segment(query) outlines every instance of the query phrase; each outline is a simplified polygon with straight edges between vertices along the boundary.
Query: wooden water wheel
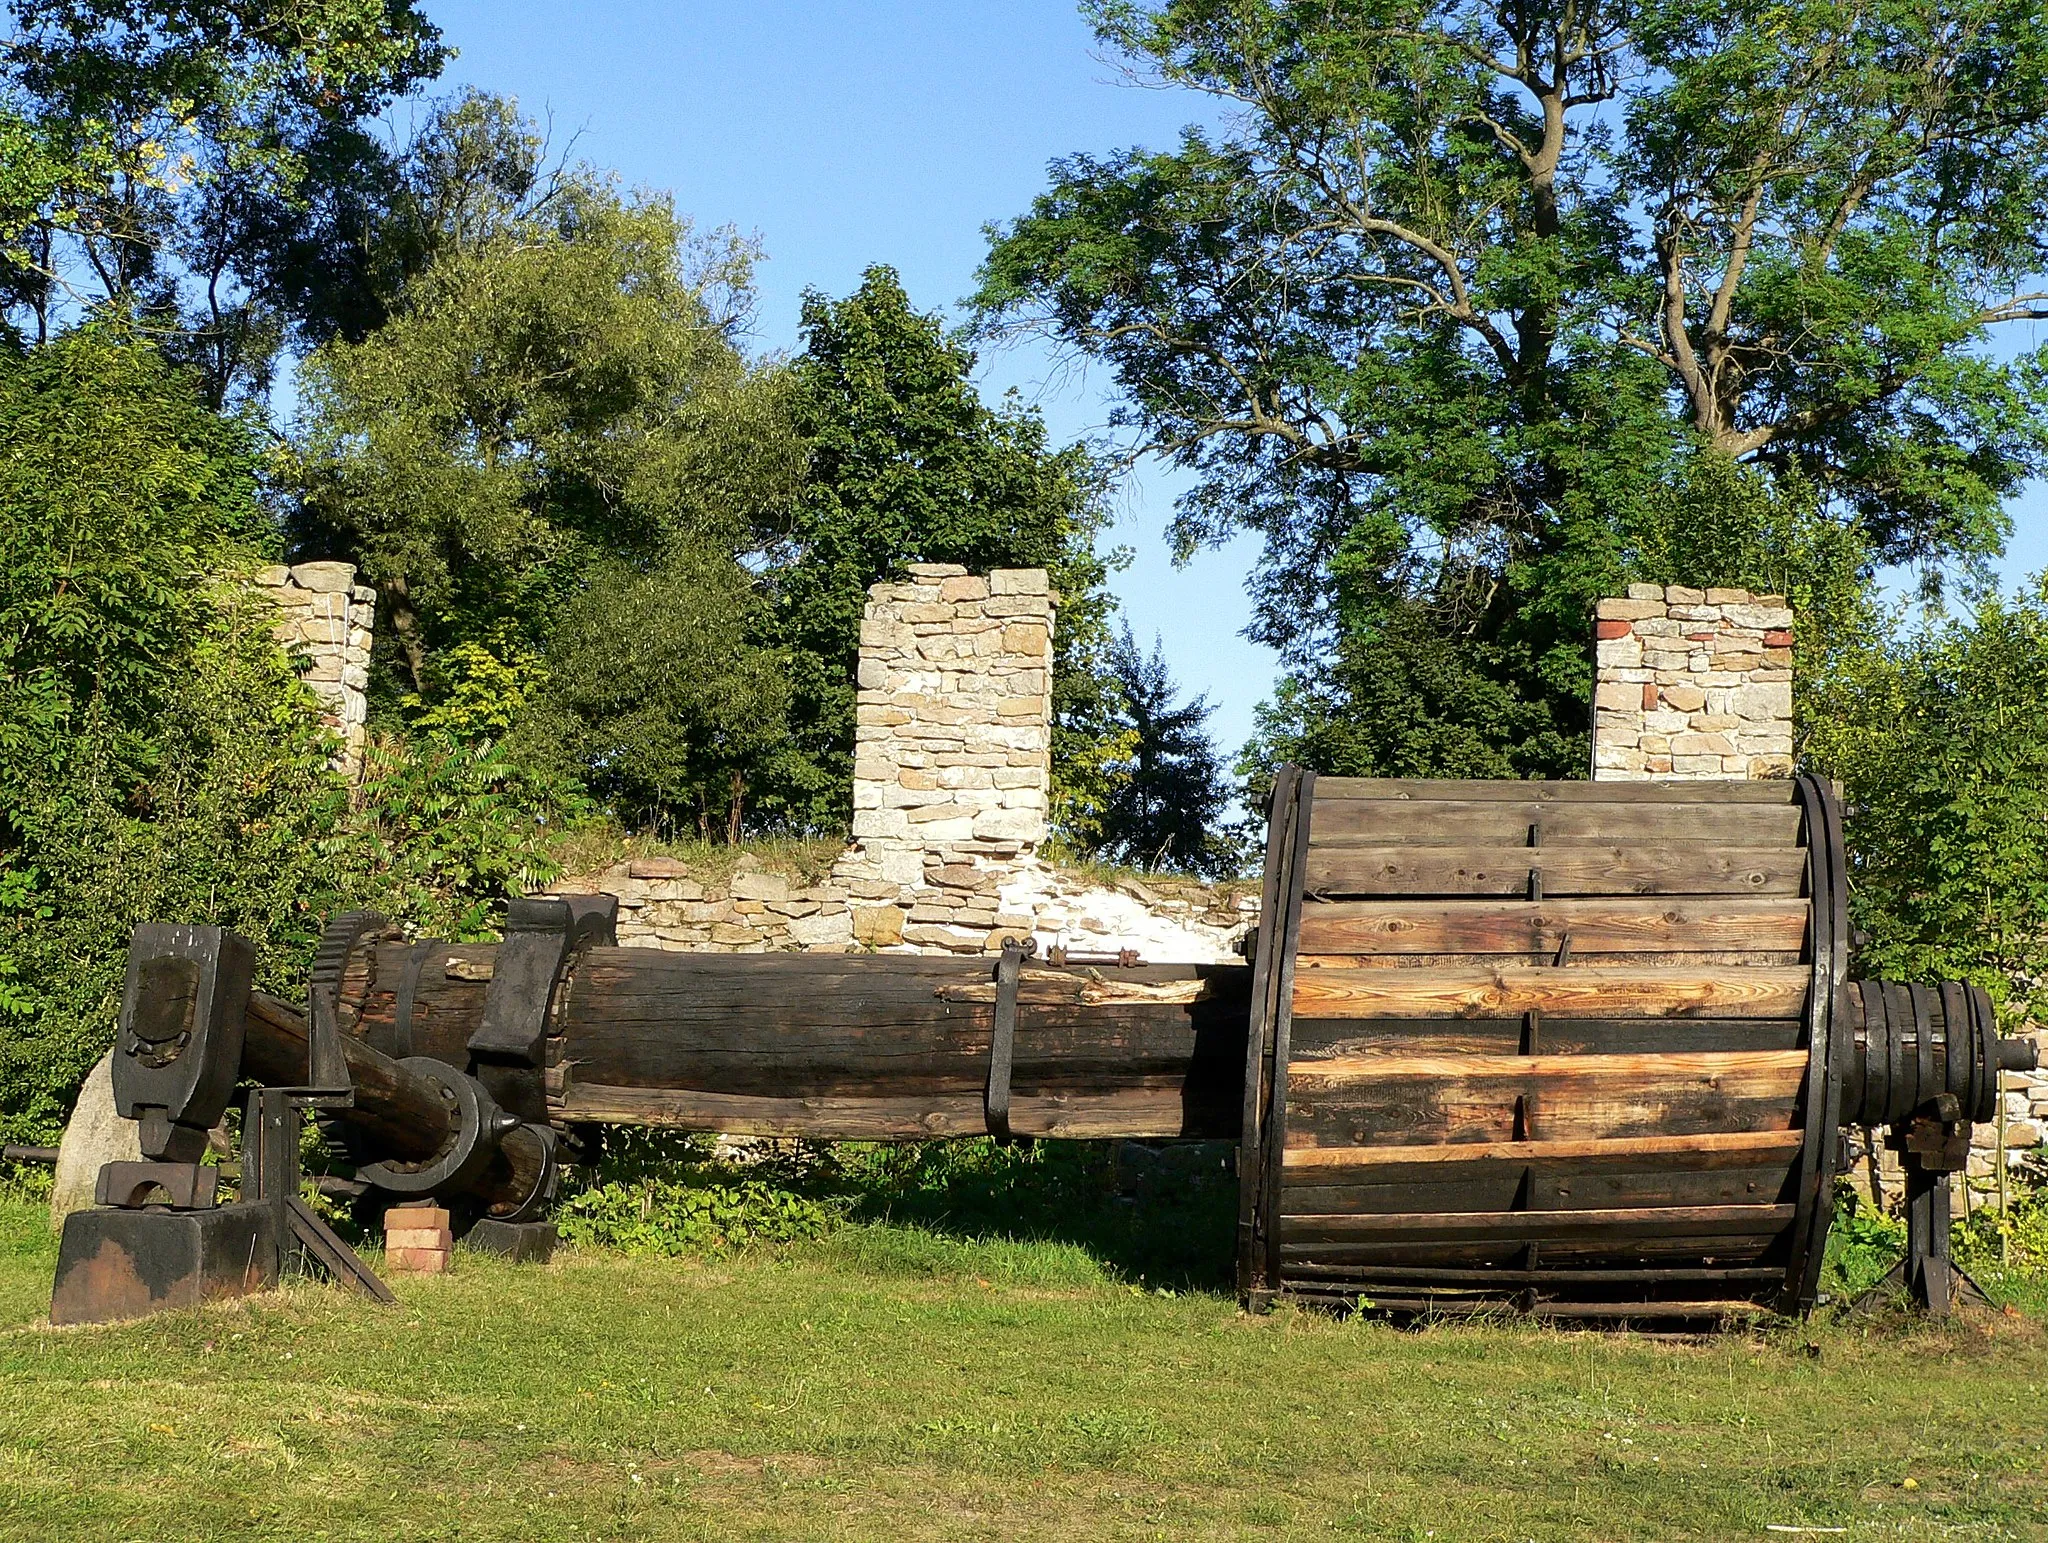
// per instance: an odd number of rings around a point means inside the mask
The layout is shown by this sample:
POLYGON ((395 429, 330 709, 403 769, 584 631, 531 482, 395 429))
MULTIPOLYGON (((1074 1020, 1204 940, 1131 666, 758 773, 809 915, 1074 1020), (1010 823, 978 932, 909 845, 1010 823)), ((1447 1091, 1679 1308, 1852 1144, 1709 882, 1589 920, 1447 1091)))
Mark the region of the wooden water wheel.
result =
POLYGON ((1841 1081, 1830 1062, 1831 1033, 1847 1021, 1840 815, 1830 787, 1814 778, 1751 783, 1490 783, 1318 778, 1288 767, 1276 787, 1248 1053, 1241 1170, 1240 1282, 1248 1298, 1329 1297, 1405 1312, 1510 1309, 1580 1319, 1698 1318, 1811 1305, 1832 1194, 1841 1081))

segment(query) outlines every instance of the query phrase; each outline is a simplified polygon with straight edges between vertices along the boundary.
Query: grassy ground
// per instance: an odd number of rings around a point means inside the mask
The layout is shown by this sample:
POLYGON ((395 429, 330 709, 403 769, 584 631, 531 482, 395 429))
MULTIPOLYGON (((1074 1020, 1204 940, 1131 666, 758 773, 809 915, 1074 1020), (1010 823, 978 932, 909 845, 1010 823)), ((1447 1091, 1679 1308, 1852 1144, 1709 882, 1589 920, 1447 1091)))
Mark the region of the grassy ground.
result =
POLYGON ((538 1269, 465 1256, 449 1278, 398 1280, 399 1307, 375 1310, 321 1285, 123 1327, 54 1330, 42 1325, 54 1250, 34 1205, 0 1199, 0 1539, 576 1540, 813 1538, 1224 1539, 1642 1539, 1771 1537, 1770 1525, 1845 1529, 1848 1538, 2048 1537, 2048 1339, 2032 1314, 1986 1317, 1952 1330, 1824 1323, 1694 1343, 1492 1326, 1405 1331, 1304 1313, 1243 1317, 1223 1293, 1134 1287, 1079 1244, 1049 1240, 972 1242, 901 1224, 858 1222, 806 1243, 668 1258, 575 1250, 538 1269))

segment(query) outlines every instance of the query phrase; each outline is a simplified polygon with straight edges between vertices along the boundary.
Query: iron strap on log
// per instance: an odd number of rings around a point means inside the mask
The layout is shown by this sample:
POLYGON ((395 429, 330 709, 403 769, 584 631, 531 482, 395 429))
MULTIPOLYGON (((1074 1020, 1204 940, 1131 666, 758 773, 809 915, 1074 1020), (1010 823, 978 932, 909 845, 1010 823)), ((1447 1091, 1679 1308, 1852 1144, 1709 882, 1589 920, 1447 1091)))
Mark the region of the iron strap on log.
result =
POLYGON ((1018 1010, 1018 987, 1024 950, 1015 938, 1006 939, 994 970, 996 988, 985 1100, 985 1118, 989 1134, 1002 1146, 1013 1142, 1010 1121, 1011 1084, 1018 1010))

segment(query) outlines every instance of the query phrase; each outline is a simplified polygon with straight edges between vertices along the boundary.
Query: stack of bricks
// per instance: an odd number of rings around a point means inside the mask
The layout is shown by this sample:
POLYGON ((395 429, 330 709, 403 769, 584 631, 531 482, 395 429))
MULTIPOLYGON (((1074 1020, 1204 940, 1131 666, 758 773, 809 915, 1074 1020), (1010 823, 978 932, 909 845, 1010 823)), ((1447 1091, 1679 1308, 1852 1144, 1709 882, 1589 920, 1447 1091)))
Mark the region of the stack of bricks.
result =
POLYGON ((274 628, 281 645, 305 659, 304 678, 323 705, 323 722, 340 740, 334 763, 353 784, 361 774, 366 733, 367 691, 376 599, 376 590, 354 583, 355 566, 337 562, 311 562, 289 567, 278 565, 259 569, 252 579, 258 591, 279 606, 282 613, 274 628))
POLYGON ((448 1272, 453 1245, 449 1211, 441 1208, 425 1206, 405 1206, 385 1212, 385 1261, 387 1270, 394 1273, 440 1274, 448 1272))
POLYGON ((1782 596, 1754 596, 1745 590, 1631 584, 1626 599, 1602 600, 1596 610, 1597 660, 1593 734, 1593 777, 1597 780, 1751 779, 1789 777, 1793 769, 1792 699, 1793 617, 1782 596))
POLYGON ((852 899, 852 940, 867 947, 907 946, 957 952, 982 952, 1005 932, 1029 930, 1031 917, 1004 915, 999 896, 1005 877, 1046 839, 1050 781, 1052 627, 1057 600, 1042 569, 995 570, 984 579, 955 564, 912 564, 906 582, 873 585, 861 629, 854 776, 853 843, 832 874, 852 899))

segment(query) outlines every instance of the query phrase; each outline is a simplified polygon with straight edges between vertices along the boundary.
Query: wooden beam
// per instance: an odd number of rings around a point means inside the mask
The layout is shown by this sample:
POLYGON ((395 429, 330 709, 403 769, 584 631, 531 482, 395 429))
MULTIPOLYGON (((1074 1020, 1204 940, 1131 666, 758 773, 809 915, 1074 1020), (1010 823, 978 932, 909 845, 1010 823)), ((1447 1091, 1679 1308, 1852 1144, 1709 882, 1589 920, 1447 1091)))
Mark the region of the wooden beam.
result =
POLYGON ((1610 1239, 1623 1246, 1628 1240, 1673 1237, 1758 1236, 1775 1232, 1791 1222, 1797 1208, 1788 1204, 1653 1207, 1564 1211, 1439 1212, 1296 1215, 1281 1219, 1286 1243, 1303 1244, 1324 1241, 1402 1239, 1461 1242, 1572 1240, 1599 1241, 1610 1239))
POLYGON ((1289 1146, 1340 1147, 1592 1140, 1792 1128, 1795 1124, 1806 1053, 1776 1052, 1602 1056, 1369 1057, 1299 1062, 1290 1067, 1289 1146))
POLYGON ((1361 1057, 1293 1062, 1289 1081, 1304 1092, 1334 1090, 1360 1085, 1382 1086, 1398 1082, 1533 1081, 1552 1086, 1609 1087, 1641 1079, 1645 1084, 1681 1082, 1711 1085, 1751 1084, 1776 1088, 1790 1075, 1803 1072, 1808 1058, 1805 1050, 1761 1052, 1683 1053, 1601 1056, 1554 1055, 1441 1057, 1361 1057))
POLYGON ((1691 975, 1641 966, 1595 966, 1552 968, 1517 965, 1488 968, 1408 970, 1302 969, 1294 979, 1293 1007, 1302 1018, 1458 1019, 1515 1017, 1530 1011, 1571 1018, 1784 1018, 1797 1016, 1805 1002, 1812 971, 1801 966, 1740 968, 1691 975))
MULTIPOLYGON (((978 1096, 777 1098, 674 1089, 617 1087, 571 1081, 564 1094, 561 1118, 567 1122, 589 1121, 678 1128, 695 1131, 837 1140, 912 1140, 981 1135, 986 1129, 982 1099, 978 1096)), ((1192 1117, 1180 1093, 1171 1090, 1137 1089, 1101 1095, 1013 1094, 1010 1123, 1015 1134, 1076 1139, 1196 1137, 1222 1140, 1236 1135, 1237 1110, 1233 1104, 1212 1124, 1192 1117)))
POLYGON ((1312 844, 1322 847, 1346 838, 1369 840, 1379 844, 1510 845, 1622 844, 1651 840, 1681 844, 1710 842, 1749 847, 1798 846, 1803 826, 1803 811, 1788 803, 1550 803, 1501 800, 1417 801, 1339 799, 1316 805, 1312 844))
POLYGON ((1480 780, 1322 777, 1316 783, 1315 798, 1318 811, 1326 800, 1396 800, 1469 802, 1480 800, 1642 805, 1710 803, 1793 804, 1794 793, 1791 779, 1699 782, 1630 782, 1480 780))
MULTIPOLYGON (((1803 1045, 1806 1028, 1800 1019, 1682 1018, 1567 1019, 1545 1016, 1541 1022, 1538 1048, 1542 1053, 1592 1055, 1774 1050, 1794 1049, 1803 1045)), ((1297 1019, 1291 1060, 1358 1056, 1455 1056, 1529 1053, 1527 1030, 1521 1017, 1483 1019, 1297 1019)))

